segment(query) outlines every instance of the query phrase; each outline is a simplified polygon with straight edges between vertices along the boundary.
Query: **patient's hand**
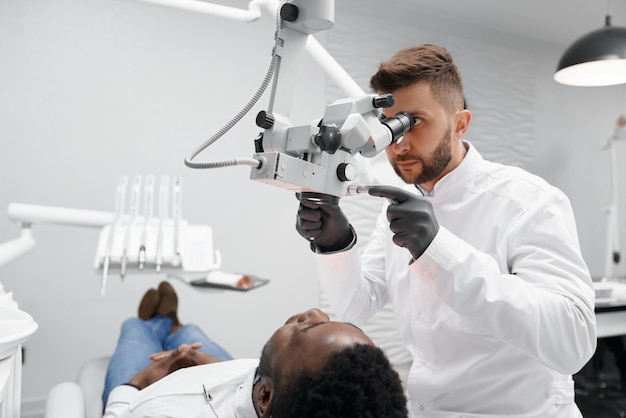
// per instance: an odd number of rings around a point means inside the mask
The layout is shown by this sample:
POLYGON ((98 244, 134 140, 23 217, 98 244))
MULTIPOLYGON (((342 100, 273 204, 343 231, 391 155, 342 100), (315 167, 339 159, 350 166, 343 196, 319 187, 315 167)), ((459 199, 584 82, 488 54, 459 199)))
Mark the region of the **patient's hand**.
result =
POLYGON ((182 344, 178 349, 154 354, 151 356, 152 362, 141 371, 131 378, 129 382, 141 389, 161 379, 171 373, 182 368, 203 364, 213 363, 221 360, 219 360, 205 353, 195 351, 202 346, 199 342, 190 345, 186 344, 182 344))
MULTIPOLYGON (((197 342, 189 345, 191 349, 187 356, 188 360, 196 363, 189 365, 197 365, 214 363, 222 361, 222 360, 203 352, 195 351, 202 347, 202 343, 197 342)), ((154 361, 158 361, 170 355, 174 350, 170 350, 157 353, 155 353, 150 356, 150 359, 154 361)))

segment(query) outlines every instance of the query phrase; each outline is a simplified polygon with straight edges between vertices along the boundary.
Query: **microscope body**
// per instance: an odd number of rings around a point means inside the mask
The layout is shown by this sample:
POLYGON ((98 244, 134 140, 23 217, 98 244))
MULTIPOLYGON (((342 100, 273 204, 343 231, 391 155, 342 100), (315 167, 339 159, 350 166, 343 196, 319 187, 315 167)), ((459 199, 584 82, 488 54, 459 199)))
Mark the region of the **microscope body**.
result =
POLYGON ((358 153, 368 158, 372 158, 398 139, 415 124, 411 115, 403 113, 381 121, 380 108, 393 106, 393 97, 389 95, 380 96, 372 94, 359 97, 338 100, 327 106, 323 118, 302 126, 292 126, 289 116, 299 61, 309 34, 331 28, 334 23, 334 0, 289 0, 282 4, 279 12, 284 24, 276 34, 278 42, 274 52, 279 58, 270 100, 269 109, 258 114, 256 124, 264 130, 255 141, 255 153, 252 157, 259 161, 259 165, 251 169, 250 179, 259 181, 294 191, 341 197, 345 195, 356 176, 356 167, 351 162, 352 156, 358 153))
POLYGON ((256 180, 299 192, 316 192, 340 197, 345 195, 348 187, 356 176, 356 168, 351 162, 352 156, 358 153, 369 158, 373 157, 393 142, 389 128, 380 121, 379 109, 374 105, 381 102, 380 97, 372 94, 353 99, 342 99, 328 105, 323 118, 303 126, 291 126, 279 116, 274 117, 273 126, 262 133, 261 148, 253 157, 262 161, 260 168, 252 168, 251 178, 256 180))

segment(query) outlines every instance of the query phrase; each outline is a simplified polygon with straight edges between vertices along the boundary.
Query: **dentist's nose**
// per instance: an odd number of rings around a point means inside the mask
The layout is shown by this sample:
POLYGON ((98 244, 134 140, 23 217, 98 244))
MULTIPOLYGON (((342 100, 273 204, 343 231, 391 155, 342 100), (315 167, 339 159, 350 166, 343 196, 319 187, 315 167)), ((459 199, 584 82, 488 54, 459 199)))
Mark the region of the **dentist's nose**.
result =
POLYGON ((408 139, 404 136, 394 143, 390 145, 392 151, 396 154, 402 154, 408 152, 410 148, 410 144, 408 139))

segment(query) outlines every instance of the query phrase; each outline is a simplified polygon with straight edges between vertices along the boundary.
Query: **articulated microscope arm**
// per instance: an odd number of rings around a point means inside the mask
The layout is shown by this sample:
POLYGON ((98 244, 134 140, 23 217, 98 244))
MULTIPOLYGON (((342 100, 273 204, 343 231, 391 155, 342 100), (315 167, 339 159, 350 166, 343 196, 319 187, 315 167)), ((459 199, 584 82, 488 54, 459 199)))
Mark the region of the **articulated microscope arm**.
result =
MULTIPOLYGON (((334 24, 334 0, 285 0, 278 8, 275 44, 272 54, 272 62, 264 81, 255 95, 245 107, 218 132, 187 156, 184 163, 191 168, 218 168, 236 165, 252 166, 249 178, 291 190, 340 198, 346 194, 356 175, 356 169, 351 159, 356 153, 370 159, 397 140, 414 125, 414 119, 408 113, 401 113, 385 120, 380 120, 380 108, 391 106, 394 99, 390 96, 366 95, 348 74, 311 35, 320 31, 330 29, 334 24), (354 98, 339 100, 328 106, 323 118, 303 126, 292 126, 290 119, 294 89, 302 56, 305 52, 312 56, 329 77, 354 98), (256 121, 258 126, 265 130, 255 140, 255 153, 252 157, 210 162, 194 162, 194 158, 223 135, 249 111, 274 77, 268 110, 258 113, 256 121)), ((272 2, 259 0, 259 4, 268 5, 272 2)), ((170 0, 167 2, 179 4, 179 1, 170 0)))
POLYGON ((380 121, 380 108, 393 106, 393 96, 361 95, 359 97, 339 100, 329 105, 322 118, 304 126, 291 126, 289 116, 299 60, 312 33, 332 27, 334 16, 334 2, 330 0, 322 1, 295 0, 285 2, 279 10, 283 28, 276 33, 279 40, 275 53, 279 58, 268 111, 260 112, 256 119, 257 125, 265 130, 255 141, 255 153, 252 157, 260 163, 250 171, 252 179, 295 191, 340 197, 345 196, 357 173, 351 159, 356 153, 371 159, 414 127, 414 119, 409 113, 402 113, 380 121))

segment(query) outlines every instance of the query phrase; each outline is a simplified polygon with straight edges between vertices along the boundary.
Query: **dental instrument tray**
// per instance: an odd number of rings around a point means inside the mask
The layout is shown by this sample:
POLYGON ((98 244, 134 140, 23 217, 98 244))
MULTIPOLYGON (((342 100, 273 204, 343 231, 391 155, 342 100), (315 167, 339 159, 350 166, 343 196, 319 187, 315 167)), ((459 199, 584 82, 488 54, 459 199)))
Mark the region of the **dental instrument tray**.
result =
POLYGON ((188 279, 177 275, 173 276, 184 281, 190 285, 195 287, 211 289, 232 290, 245 292, 267 284, 270 280, 257 277, 252 275, 236 273, 231 273, 215 270, 208 273, 205 277, 194 279, 188 279))

